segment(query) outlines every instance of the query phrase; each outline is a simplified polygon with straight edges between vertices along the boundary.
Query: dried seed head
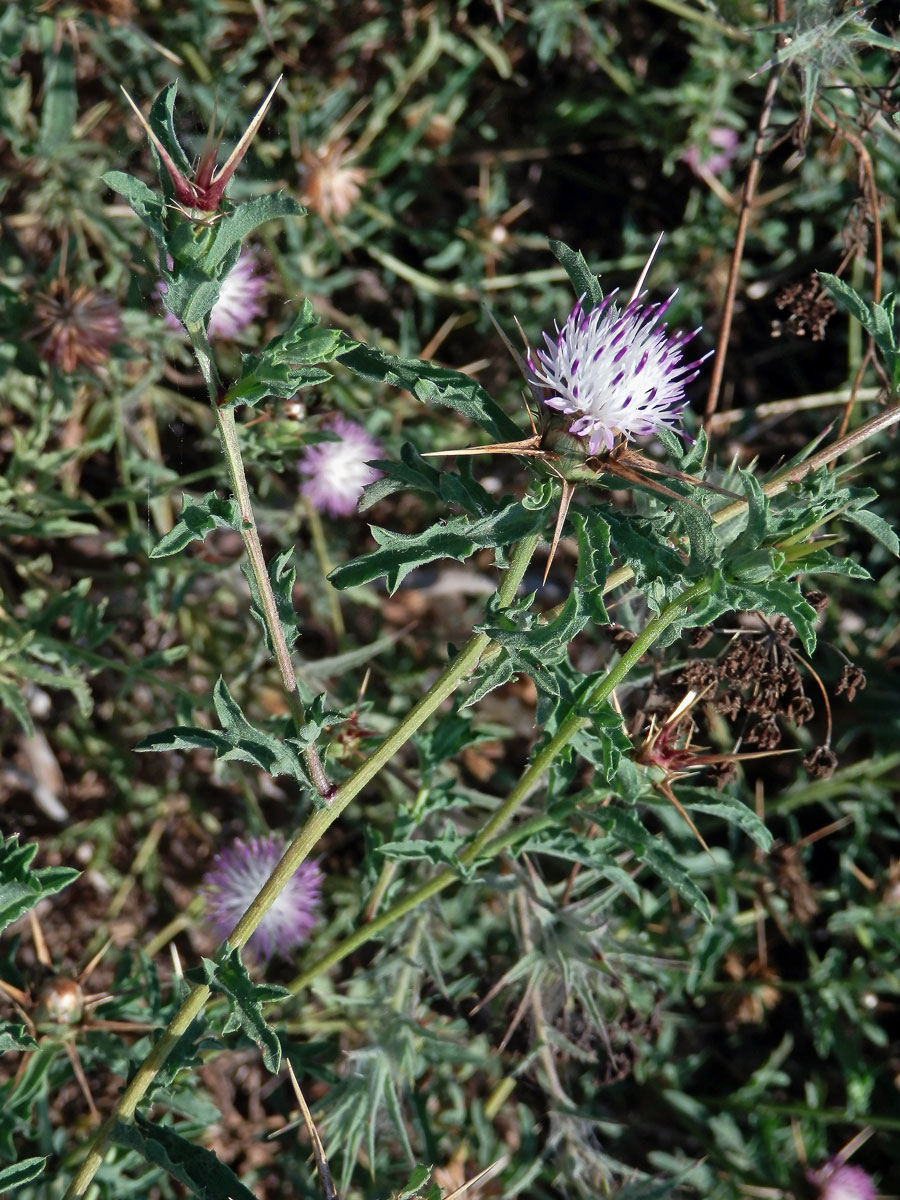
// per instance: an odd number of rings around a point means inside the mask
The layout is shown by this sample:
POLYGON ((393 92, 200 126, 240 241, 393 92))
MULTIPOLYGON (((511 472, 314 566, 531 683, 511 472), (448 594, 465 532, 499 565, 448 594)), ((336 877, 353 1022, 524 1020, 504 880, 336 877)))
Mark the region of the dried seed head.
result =
POLYGON ((778 310, 790 309, 790 314, 785 320, 772 322, 772 335, 778 337, 785 331, 799 337, 810 336, 812 341, 824 340, 827 323, 836 310, 835 302, 821 286, 814 272, 808 279, 790 284, 779 293, 775 301, 778 310))
POLYGON ((95 371, 109 359, 111 347, 121 340, 124 332, 119 307, 109 294, 80 285, 73 293, 66 279, 60 278, 53 281, 45 293, 37 296, 34 303, 34 311, 39 323, 32 332, 33 336, 42 338, 40 356, 66 374, 72 374, 81 367, 95 371))
POLYGON ((832 776, 838 764, 837 758, 829 745, 820 745, 803 758, 803 764, 810 776, 817 779, 827 779, 832 776))
POLYGON ((35 1017, 38 1025, 45 1023, 67 1026, 78 1024, 84 1012, 84 993, 76 980, 64 977, 59 977, 49 981, 42 990, 39 996, 35 1017))

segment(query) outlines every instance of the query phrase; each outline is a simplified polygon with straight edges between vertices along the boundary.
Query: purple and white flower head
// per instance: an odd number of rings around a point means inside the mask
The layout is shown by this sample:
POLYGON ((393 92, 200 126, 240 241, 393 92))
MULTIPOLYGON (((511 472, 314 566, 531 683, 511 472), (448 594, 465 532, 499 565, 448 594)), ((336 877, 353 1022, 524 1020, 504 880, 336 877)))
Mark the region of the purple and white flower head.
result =
POLYGON ((700 148, 695 144, 689 147, 682 156, 684 162, 698 175, 706 174, 717 176, 726 170, 736 156, 740 139, 736 131, 726 126, 715 126, 708 131, 707 138, 711 152, 701 157, 700 148))
MULTIPOLYGON (((212 868, 204 876, 201 893, 206 905, 206 915, 217 936, 223 939, 231 932, 283 856, 285 844, 281 838, 273 835, 266 838, 255 838, 246 843, 239 838, 215 857, 212 868)), ((315 924, 323 876, 317 862, 305 861, 300 865, 268 911, 248 942, 263 959, 269 959, 276 951, 286 955, 307 941, 315 924)))
MULTIPOLYGON (((208 338, 234 338, 241 334, 264 310, 262 299, 266 286, 266 277, 256 271, 257 259, 252 251, 244 251, 232 269, 222 282, 219 297, 210 314, 207 333, 208 338)), ((183 332, 182 324, 170 313, 166 311, 165 320, 168 326, 176 331, 183 332)), ((164 282, 157 286, 157 294, 161 296, 168 290, 164 282)))
POLYGON ((862 1168, 843 1164, 837 1159, 833 1159, 821 1168, 808 1172, 807 1179, 819 1189, 817 1200, 875 1200, 876 1194, 875 1186, 871 1178, 862 1168))
POLYGON ((570 434, 588 439, 591 456, 613 448, 617 440, 653 434, 664 428, 676 431, 685 405, 684 387, 695 378, 706 355, 687 364, 682 361, 683 347, 699 332, 669 334, 662 320, 676 293, 663 303, 644 304, 642 295, 635 295, 621 311, 614 302, 618 291, 611 292, 595 309, 584 311, 582 296, 555 337, 544 332, 545 348, 528 354, 528 365, 533 376, 532 383, 543 389, 543 404, 574 419, 567 429, 570 434))
POLYGON ((337 435, 340 440, 329 440, 309 446, 300 462, 300 470, 308 477, 301 489, 314 508, 336 518, 354 513, 364 487, 381 476, 381 472, 368 465, 368 461, 379 456, 381 452, 378 443, 360 426, 341 415, 335 415, 322 428, 337 435))

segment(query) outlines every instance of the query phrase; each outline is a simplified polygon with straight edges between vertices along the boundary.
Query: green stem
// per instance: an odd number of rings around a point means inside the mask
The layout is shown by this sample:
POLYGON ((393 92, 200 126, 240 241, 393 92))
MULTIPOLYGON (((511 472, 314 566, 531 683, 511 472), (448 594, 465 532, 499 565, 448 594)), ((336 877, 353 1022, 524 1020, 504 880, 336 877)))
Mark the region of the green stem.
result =
MULTIPOLYGON (((339 788, 328 807, 315 812, 289 847, 262 889, 227 940, 235 948, 246 943, 282 889, 325 832, 352 800, 452 693, 475 666, 490 640, 487 634, 475 634, 397 728, 339 788)), ((105 1148, 117 1120, 131 1120, 138 1105, 180 1038, 203 1009, 210 995, 207 985, 195 985, 148 1057, 138 1070, 110 1115, 94 1135, 84 1162, 65 1193, 64 1200, 83 1196, 102 1162, 105 1148)), ((498 591, 498 601, 504 608, 513 600, 539 541, 539 535, 535 534, 522 540, 514 550, 509 567, 498 591)))
MULTIPOLYGON (((787 468, 762 485, 762 491, 769 497, 783 493, 791 484, 799 482, 813 471, 836 460, 841 454, 900 421, 900 405, 895 404, 876 415, 849 434, 837 440, 829 446, 797 464, 787 468)), ((736 500, 710 514, 713 524, 721 525, 743 514, 748 506, 747 500, 736 500)), ((628 566, 623 566, 610 573, 602 589, 604 595, 632 579, 634 570, 628 566)))
POLYGON ((316 557, 319 564, 327 594, 332 627, 337 638, 343 638, 345 629, 338 590, 330 583, 328 577, 333 567, 330 557, 322 521, 318 511, 308 500, 305 506, 316 557))
MULTIPOLYGON (((560 726, 557 732, 536 755, 509 796, 485 824, 460 856, 461 863, 468 867, 486 852, 495 852, 509 843, 510 837, 498 836, 530 794, 558 755, 590 719, 573 710, 560 726)), ((456 881, 460 875, 452 869, 445 869, 397 902, 383 914, 357 930, 331 951, 309 967, 292 981, 289 989, 295 994, 323 971, 328 969, 393 923, 456 881)), ((702 581, 684 592, 646 626, 616 664, 598 684, 582 707, 589 709, 603 703, 684 609, 707 593, 710 583, 702 581)), ((542 828, 546 818, 541 817, 538 823, 542 828)))
MULTIPOLYGON (((240 450, 233 406, 224 407, 220 404, 222 384, 202 326, 189 329, 193 349, 207 386, 208 395, 215 414, 233 494, 240 513, 242 538, 259 597, 265 623, 281 675, 295 727, 299 730, 305 722, 305 715, 289 650, 279 616, 276 601, 264 557, 240 450)), ((330 795, 331 789, 315 746, 310 746, 303 752, 307 767, 319 794, 325 797, 330 795)))

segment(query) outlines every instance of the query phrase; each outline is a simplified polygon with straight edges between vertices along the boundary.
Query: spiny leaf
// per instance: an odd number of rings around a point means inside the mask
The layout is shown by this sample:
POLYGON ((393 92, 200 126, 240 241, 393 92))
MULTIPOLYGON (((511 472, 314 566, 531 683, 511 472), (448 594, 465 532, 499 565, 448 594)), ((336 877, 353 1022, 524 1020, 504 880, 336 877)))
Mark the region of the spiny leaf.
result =
POLYGON ((221 499, 215 491, 210 491, 197 501, 183 493, 179 520, 171 530, 161 538, 150 554, 151 559, 178 553, 194 540, 204 540, 207 534, 216 528, 223 527, 239 531, 241 527, 240 512, 234 498, 221 499))
POLYGON ((877 514, 864 510, 849 510, 843 514, 845 519, 865 530, 894 556, 900 555, 900 542, 896 533, 889 523, 877 514))
POLYGON ((328 577, 337 588, 355 587, 383 576, 392 594, 409 572, 436 559, 448 557, 463 562, 478 549, 506 546, 545 527, 547 519, 545 511, 514 502, 496 512, 478 520, 458 516, 413 535, 401 535, 376 526, 369 526, 379 549, 338 567, 328 577))
POLYGON ((769 501, 752 472, 741 470, 740 474, 748 504, 747 517, 745 527, 732 544, 732 552, 757 550, 766 538, 768 522, 767 521, 769 501))
POLYGON ((134 1125, 116 1121, 111 1136, 114 1143, 137 1152, 148 1162, 163 1168, 173 1178, 188 1188, 191 1194, 203 1200, 255 1200, 254 1194, 241 1183, 230 1167, 220 1161, 214 1152, 193 1144, 170 1127, 154 1124, 137 1112, 134 1125))
POLYGON ((405 389, 424 403, 437 403, 452 408, 468 421, 474 421, 499 441, 522 437, 519 428, 475 381, 459 372, 417 359, 403 359, 367 346, 361 346, 339 356, 339 361, 349 369, 363 378, 405 389))
POLYGON ((551 239, 549 243, 550 250, 566 271, 577 297, 585 296, 587 302, 585 307, 589 310, 596 307, 602 302, 603 293, 596 275, 590 268, 582 253, 574 250, 561 240, 551 239))
POLYGON ((632 813, 612 806, 591 811, 592 820, 608 831, 652 870, 667 886, 671 886, 679 895, 707 921, 712 919, 708 900, 672 851, 661 838, 651 834, 632 813))
POLYGON ((39 1044, 32 1035, 28 1033, 24 1024, 5 1022, 0 1030, 0 1055, 9 1051, 32 1051, 37 1049, 39 1044))
POLYGON ((165 262, 166 246, 165 209, 164 201, 139 179, 120 171, 110 171, 103 174, 102 181, 112 190, 123 196, 136 215, 149 231, 158 247, 162 261, 165 262))
POLYGON ((81 875, 78 870, 65 867, 47 867, 32 869, 31 864, 38 850, 38 845, 34 842, 19 846, 18 833, 6 838, 0 837, 0 931, 32 909, 43 899, 61 891, 81 875))
POLYGON ((359 344, 341 330, 319 328, 319 319, 307 297, 287 330, 273 338, 259 354, 242 354, 242 375, 228 391, 222 403, 225 408, 240 404, 253 406, 269 396, 289 398, 301 388, 318 385, 331 378, 330 372, 314 365, 332 361, 338 355, 355 347, 359 344))
POLYGON ((251 763, 272 775, 290 775, 307 787, 311 786, 300 756, 291 743, 265 731, 257 729, 248 721, 231 695, 224 681, 220 677, 214 689, 214 702, 222 727, 221 732, 190 726, 169 727, 144 739, 134 748, 139 752, 198 748, 212 750, 216 757, 224 761, 243 761, 251 763))
POLYGON ((266 1022, 262 1014, 262 1006, 290 996, 289 989, 276 985, 253 983, 237 949, 229 947, 228 943, 218 961, 202 958, 203 979, 211 989, 228 997, 231 1012, 223 1033, 228 1034, 240 1029, 257 1044, 261 1051, 264 1064, 271 1073, 277 1074, 281 1064, 281 1046, 277 1034, 266 1022))
POLYGON ((284 193, 276 193, 257 197, 236 207, 232 213, 215 225, 215 236, 209 252, 203 261, 208 269, 226 261, 241 245, 250 233, 259 226, 271 220, 290 216, 294 217, 305 216, 306 210, 293 197, 284 193))
MULTIPOLYGON (((293 588, 296 581, 296 568, 293 564, 293 548, 289 547, 274 557, 268 565, 268 573, 275 599, 279 619, 288 651, 292 650, 299 636, 296 613, 293 604, 293 588)), ((245 564, 241 567, 251 593, 251 614, 263 629, 267 649, 274 655, 275 650, 263 612, 262 603, 255 577, 249 565, 245 564)), ((305 704, 312 699, 311 695, 303 699, 305 704)))
MULTIPOLYGON (((739 799, 711 788, 694 787, 676 783, 677 797, 689 811, 704 813, 721 819, 735 825, 748 835, 763 851, 768 852, 773 842, 773 836, 755 812, 739 799)), ((657 803, 653 795, 645 797, 646 802, 657 803)))

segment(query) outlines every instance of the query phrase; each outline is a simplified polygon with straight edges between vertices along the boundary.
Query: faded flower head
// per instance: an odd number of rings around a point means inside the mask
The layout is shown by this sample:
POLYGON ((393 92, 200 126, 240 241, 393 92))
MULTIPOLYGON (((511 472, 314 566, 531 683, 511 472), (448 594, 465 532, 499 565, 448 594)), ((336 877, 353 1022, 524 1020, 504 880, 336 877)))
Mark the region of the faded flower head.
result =
POLYGON ((79 286, 72 292, 66 278, 55 279, 46 292, 35 299, 34 310, 39 322, 33 333, 43 339, 40 348, 41 357, 69 375, 81 367, 95 369, 108 361, 110 348, 124 335, 119 307, 108 293, 79 286))
MULTIPOLYGON (((252 251, 244 251, 222 282, 219 297, 210 314, 207 335, 210 339, 218 337, 233 338, 241 334, 263 311, 262 299, 267 281, 265 276, 256 272, 257 260, 252 251)), ((166 324, 175 331, 183 332, 183 325, 168 311, 165 316, 166 324)), ((161 282, 157 286, 157 295, 162 296, 167 290, 166 284, 161 282)))
POLYGON ((816 1200, 875 1200, 876 1190, 871 1178, 862 1168, 841 1164, 834 1159, 819 1169, 808 1172, 808 1180, 820 1189, 816 1200))
POLYGON ((322 428, 337 435, 340 440, 323 442, 309 446, 300 462, 300 470, 309 477, 302 487, 302 491, 316 510, 327 512, 332 517, 348 516, 354 512, 364 487, 381 476, 381 472, 368 465, 368 461, 379 456, 381 447, 361 426, 338 414, 322 428))
POLYGON ((528 364, 536 384, 547 391, 544 404, 574 418, 568 433, 589 439, 589 454, 596 455, 604 448, 611 450, 619 438, 650 435, 665 427, 676 431, 685 405, 684 389, 697 375, 704 357, 686 364, 682 362, 683 347, 698 332, 669 334, 662 320, 675 294, 665 302, 645 305, 637 295, 621 311, 615 306, 616 290, 588 313, 582 308, 583 295, 555 337, 544 332, 546 347, 528 355, 528 364))
POLYGON ((327 221, 332 219, 341 220, 347 216, 357 202, 368 176, 368 170, 353 164, 353 152, 348 139, 339 138, 313 150, 309 148, 304 150, 301 160, 305 181, 305 189, 301 200, 327 221))
MULTIPOLYGON (((283 856, 285 844, 281 838, 273 835, 266 838, 255 838, 246 843, 240 838, 216 856, 213 866, 204 877, 201 893, 205 901, 208 919, 218 937, 224 939, 235 926, 283 856)), ((315 923, 323 876, 317 863, 306 861, 300 865, 264 917, 248 942, 262 958, 269 959, 276 951, 286 955, 307 941, 315 923)))

